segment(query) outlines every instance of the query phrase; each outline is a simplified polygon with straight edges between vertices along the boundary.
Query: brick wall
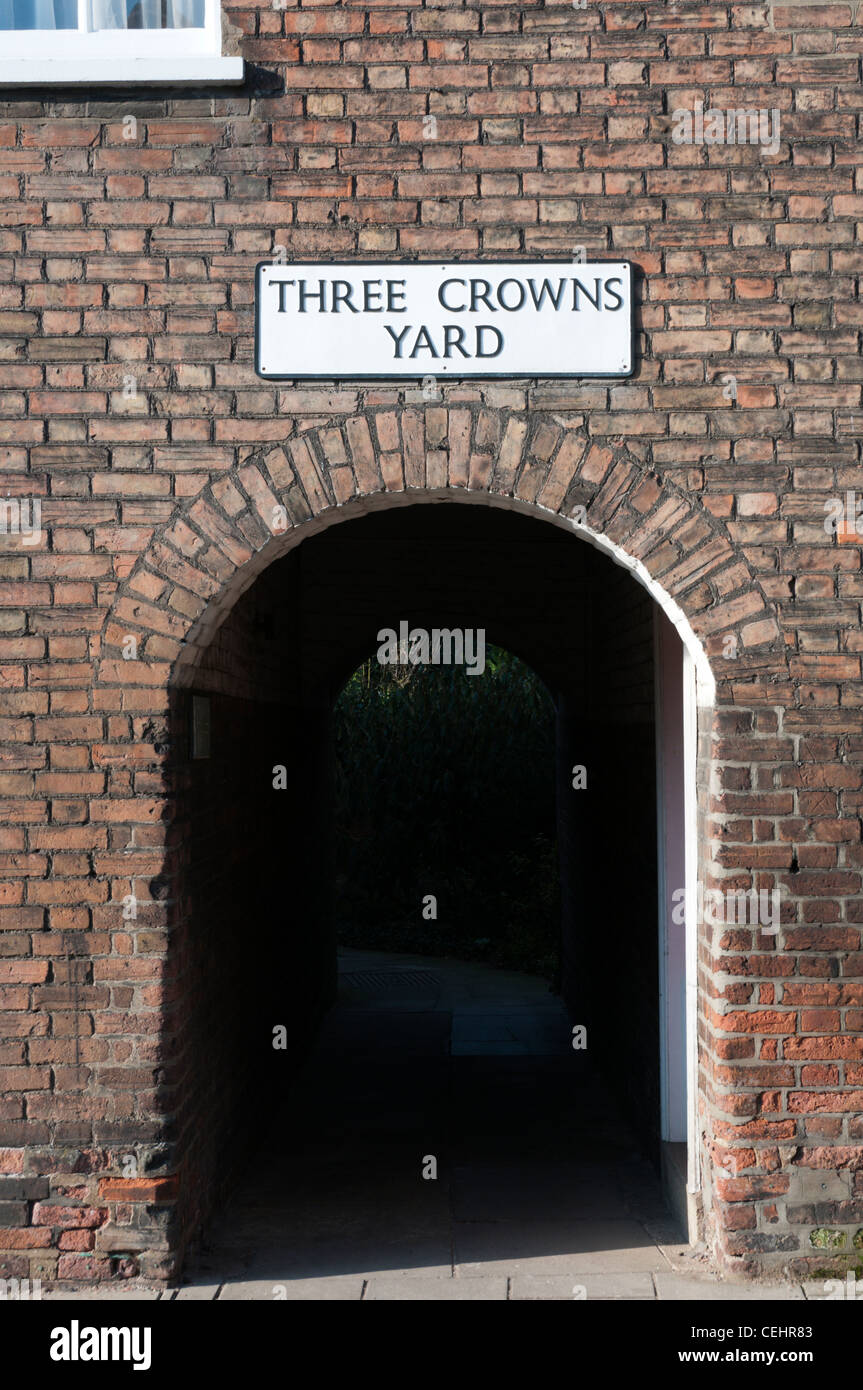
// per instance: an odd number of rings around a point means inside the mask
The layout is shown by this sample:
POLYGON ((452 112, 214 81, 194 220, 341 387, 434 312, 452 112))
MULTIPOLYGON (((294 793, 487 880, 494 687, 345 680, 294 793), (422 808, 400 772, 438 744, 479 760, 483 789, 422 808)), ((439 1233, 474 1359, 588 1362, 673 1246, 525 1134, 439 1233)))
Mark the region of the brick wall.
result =
MULTIPOLYGON (((162 1246, 152 1246, 153 1213, 131 1208, 148 1233, 140 1238, 152 1273, 163 1274, 199 1235, 206 1219, 225 1196, 239 1166, 260 1138, 269 1111, 274 1074, 272 1028, 281 1020, 279 989, 286 928, 287 905, 273 873, 290 838, 294 798, 278 799, 272 787, 272 763, 282 759, 279 611, 270 573, 238 601, 196 668, 192 688, 172 691, 165 733, 171 815, 166 868, 159 893, 167 908, 165 931, 156 942, 135 943, 163 958, 153 963, 163 981, 161 998, 153 1001, 165 1017, 159 1028, 159 1087, 154 1097, 159 1143, 151 1154, 154 1168, 177 1175, 177 1200, 165 1214, 162 1246), (194 758, 190 728, 192 695, 207 691, 210 709, 209 757, 194 758)), ((116 1222, 115 1245, 122 1249, 129 1229, 116 1222)), ((309 999, 294 1001, 293 1017, 302 1016, 309 999)), ((138 1018, 121 1021, 125 1032, 138 1032, 138 1018)))
MULTIPOLYGON (((178 1240, 171 1213, 187 1179, 175 1144, 173 1022, 193 1005, 165 933, 190 894, 172 838, 188 803, 174 785, 165 728, 219 622, 270 562, 325 524, 419 493, 485 496, 564 521, 584 504, 590 527, 636 557, 680 606, 709 654, 718 683, 716 715, 701 728, 702 875, 706 881, 787 889, 781 936, 704 928, 700 950, 700 1107, 707 1238, 718 1255, 748 1271, 858 1259, 863 1219, 863 951, 861 947, 861 550, 858 537, 824 532, 824 502, 863 485, 860 463, 860 6, 596 2, 552 4, 250 6, 225 2, 231 45, 249 60, 246 86, 232 91, 23 91, 0 102, 0 430, 4 492, 42 502, 42 542, 0 536, 3 761, 0 1171, 0 1274, 165 1273, 178 1240), (630 258, 639 271, 638 370, 628 382, 447 383, 433 404, 409 386, 263 383, 252 372, 253 266, 281 245, 289 257, 562 257, 578 248, 630 258), (675 144, 674 113, 697 102, 780 112, 779 146, 675 144), (273 502, 286 507, 288 531, 272 535, 273 502), (138 919, 123 918, 123 899, 136 894, 138 919)), ((237 664, 217 695, 242 747, 253 718, 237 664)))

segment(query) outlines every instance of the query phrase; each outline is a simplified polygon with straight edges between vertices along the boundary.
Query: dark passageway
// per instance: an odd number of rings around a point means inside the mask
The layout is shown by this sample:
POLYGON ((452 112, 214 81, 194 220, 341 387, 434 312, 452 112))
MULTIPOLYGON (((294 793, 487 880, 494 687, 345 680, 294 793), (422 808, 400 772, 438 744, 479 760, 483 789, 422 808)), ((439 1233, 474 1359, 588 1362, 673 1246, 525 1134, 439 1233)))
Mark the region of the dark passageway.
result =
MULTIPOLYGON (((590 546, 543 522, 486 506, 407 506, 334 526, 276 561, 238 601, 174 699, 179 813, 173 830, 185 881, 173 949, 195 991, 177 1039, 178 1126, 188 1160, 186 1243, 192 1253, 204 1232, 215 1265, 278 1283, 325 1275, 365 1279, 405 1268, 418 1275, 492 1272, 505 1281, 540 1267, 556 1275, 611 1272, 647 1276, 670 1265, 656 1243, 682 1239, 666 1217, 657 1179, 660 1129, 654 667, 654 604, 631 576, 590 546), (375 650, 377 632, 405 620, 420 627, 474 628, 530 665, 553 696, 556 835, 561 895, 559 996, 541 978, 427 958, 412 965, 400 996, 390 960, 381 962, 387 987, 365 995, 343 958, 336 969, 332 704, 350 673, 375 650), (211 706, 211 737, 205 759, 188 759, 190 705, 205 694, 211 706), (588 1027, 590 1064, 570 1045, 573 1021, 588 1027), (577 763, 589 767, 587 787, 575 791, 571 773, 577 763), (438 1179, 422 1178, 423 1155, 437 1158, 438 1179), (529 1028, 521 1040, 500 1020, 517 1017, 529 1028), (287 1048, 272 1047, 276 1026, 286 1029, 287 1048)), ((426 809, 408 796, 402 814, 422 837, 426 809)), ((386 894, 388 865, 381 859, 380 892, 386 894)), ((512 819, 518 825, 518 795, 509 795, 512 819)))
POLYGON ((297 1083, 274 1114, 272 1133, 190 1275, 193 1288, 221 1284, 220 1298, 369 1298, 440 1297, 443 1279, 450 1298, 650 1298, 681 1261, 681 1233, 667 1214, 655 1173, 583 1054, 572 1051, 567 1013, 545 983, 533 977, 434 958, 342 951, 339 998, 297 1083), (436 1160, 437 1178, 422 1176, 430 1158, 436 1160))

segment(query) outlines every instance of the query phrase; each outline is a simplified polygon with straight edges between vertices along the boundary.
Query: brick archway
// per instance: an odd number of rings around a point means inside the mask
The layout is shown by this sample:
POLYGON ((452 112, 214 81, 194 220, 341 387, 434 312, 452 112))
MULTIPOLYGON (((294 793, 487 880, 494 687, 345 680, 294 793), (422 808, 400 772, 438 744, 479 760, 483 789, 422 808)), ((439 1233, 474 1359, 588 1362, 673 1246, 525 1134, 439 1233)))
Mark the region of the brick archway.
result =
MULTIPOLYGON (((171 801, 163 779, 168 705, 172 690, 194 683, 195 661, 238 600, 268 566, 304 539, 329 526, 380 507, 405 506, 414 501, 469 502, 519 509, 572 529, 620 558, 709 655, 717 686, 716 703, 700 733, 701 877, 741 871, 741 859, 724 859, 721 794, 710 802, 709 784, 722 756, 722 730, 755 728, 756 717, 746 706, 764 707, 769 686, 785 672, 784 649, 770 603, 724 524, 701 503, 654 472, 624 447, 601 446, 553 415, 431 405, 398 411, 388 406, 309 426, 281 445, 251 453, 173 513, 118 591, 105 625, 95 698, 131 712, 130 740, 118 739, 103 755, 114 771, 104 815, 129 826, 129 858, 148 840, 146 827, 171 818, 171 801), (735 680, 740 665, 749 673, 735 680)), ((754 1159, 722 1116, 727 1106, 712 1095, 713 1080, 727 1052, 720 1048, 702 1055, 700 1112, 707 1230, 717 1252, 746 1265, 755 1246, 739 1239, 734 1192, 724 1188, 729 1164, 750 1167, 754 1159)), ((152 1179, 121 1179, 113 1153, 104 1162, 118 1176, 102 1180, 100 1192, 113 1219, 143 1203, 175 1201, 177 1177, 174 1151, 148 1147, 159 1106, 156 1101, 138 1144, 152 1179)), ((158 928, 166 924, 171 865, 158 863, 158 834, 139 868, 120 866, 114 900, 130 890, 136 874, 150 881, 150 900, 140 906, 144 921, 158 928)), ((702 993, 702 1028, 721 1036, 726 1026, 717 958, 702 993)), ((154 1236, 154 1248, 141 1255, 140 1268, 157 1275, 173 1268, 173 1254, 154 1236)), ((701 952, 705 963, 718 943, 704 939, 701 952)), ((753 881, 762 861, 755 854, 749 867, 753 881)))
POLYGON ((310 426, 282 445, 256 452, 207 485, 160 530, 117 595, 106 623, 100 682, 129 684, 133 668, 114 664, 128 634, 139 632, 149 684, 175 662, 184 668, 257 575, 301 539, 334 522, 380 505, 402 504, 420 498, 483 501, 521 508, 577 528, 631 561, 639 577, 683 615, 708 656, 728 654, 727 637, 732 636, 734 652, 758 653, 759 679, 776 678, 785 668, 785 655, 773 609, 747 560, 701 501, 662 479, 624 447, 602 446, 551 414, 431 407, 396 410, 386 407, 310 426))

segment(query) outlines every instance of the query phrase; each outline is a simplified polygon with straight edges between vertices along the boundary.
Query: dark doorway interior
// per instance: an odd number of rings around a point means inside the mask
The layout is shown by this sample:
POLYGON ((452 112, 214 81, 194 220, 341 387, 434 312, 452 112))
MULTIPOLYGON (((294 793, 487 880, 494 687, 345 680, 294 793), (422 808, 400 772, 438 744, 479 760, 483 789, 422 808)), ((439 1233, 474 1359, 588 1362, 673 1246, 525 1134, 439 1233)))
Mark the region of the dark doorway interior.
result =
MULTIPOLYGON (((524 1056, 487 1059, 463 1070, 510 1104, 510 1140, 493 1124, 476 1135, 527 1161, 601 1163, 612 1139, 650 1165, 659 1151, 658 977, 652 602, 631 577, 598 551, 549 524, 488 505, 408 505, 339 524, 306 541, 263 573, 237 603, 184 687, 175 691, 172 734, 178 814, 174 827, 177 891, 172 953, 173 1024, 166 1042, 183 1196, 179 1214, 184 1242, 193 1242, 258 1146, 245 1181, 265 1183, 268 1159, 259 1149, 269 1128, 283 1170, 312 1172, 327 1105, 326 1133, 351 1132, 339 1098, 351 1076, 354 1094, 362 1093, 355 1061, 365 1048, 377 1082, 415 1093, 427 1111, 442 1086, 458 1115, 482 1114, 484 1101, 474 1087, 453 1098, 453 1075, 405 1037, 409 1071, 388 1072, 375 1042, 377 1022, 365 1042, 333 1041, 328 1028, 363 1029, 381 1009, 346 1001, 319 1032, 338 996, 335 905, 333 704, 349 675, 376 650, 378 631, 406 620, 412 627, 484 629, 488 641, 525 661, 546 685, 554 705, 555 824, 561 907, 558 1005, 568 1011, 563 1051, 547 1053, 546 1080, 525 1081, 524 1056), (210 756, 190 758, 191 701, 194 694, 210 699, 210 756), (552 1076, 567 1123, 549 1102, 538 1113, 518 1108, 526 1093, 546 1094, 552 1076), (569 1045, 572 1022, 587 1026, 590 1067, 569 1045), (318 1086, 311 1108, 302 1108, 297 1087, 318 1086), (575 766, 586 767, 587 787, 572 788, 575 766), (338 1086, 329 1067, 341 1050, 344 1069, 338 1086), (287 1046, 272 1046, 277 1027, 287 1046)), ((374 1146, 375 1108, 371 1094, 362 1132, 374 1146)), ((407 1128, 411 1181, 416 1180, 416 1133, 407 1128)), ((427 807, 405 805, 421 836, 427 807)), ((382 889, 386 893, 387 861, 378 848, 382 889)))
POLYGON ((219 1298, 439 1298, 441 1287, 476 1298, 652 1297, 654 1276, 669 1268, 662 1246, 680 1238, 665 1210, 654 1169, 587 1056, 570 1049, 566 1010, 541 979, 477 963, 349 950, 340 953, 339 997, 285 1103, 277 1107, 271 1132, 189 1274, 198 1287, 219 1284, 219 1298))
MULTIPOLYGON (((560 989, 561 917, 557 855, 554 699, 537 675, 509 652, 485 643, 483 633, 430 632, 433 663, 412 664, 410 631, 405 624, 401 652, 394 640, 396 629, 381 629, 380 649, 352 675, 335 701, 332 726, 335 773, 335 914, 339 944, 358 948, 452 957, 540 975, 560 989)), ((414 628, 414 656, 422 656, 427 634, 414 628)))

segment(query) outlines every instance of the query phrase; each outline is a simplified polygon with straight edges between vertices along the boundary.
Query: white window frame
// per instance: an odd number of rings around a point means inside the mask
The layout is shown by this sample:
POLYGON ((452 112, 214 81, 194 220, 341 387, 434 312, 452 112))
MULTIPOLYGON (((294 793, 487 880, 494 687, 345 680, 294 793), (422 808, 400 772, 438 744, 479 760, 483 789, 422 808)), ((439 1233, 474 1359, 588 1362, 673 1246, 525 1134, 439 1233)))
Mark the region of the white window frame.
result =
POLYGON ((243 58, 221 55, 221 0, 205 0, 203 28, 89 30, 90 0, 78 0, 78 29, 54 29, 0 30, 0 88, 48 85, 169 85, 208 82, 237 83, 243 80, 243 58))

